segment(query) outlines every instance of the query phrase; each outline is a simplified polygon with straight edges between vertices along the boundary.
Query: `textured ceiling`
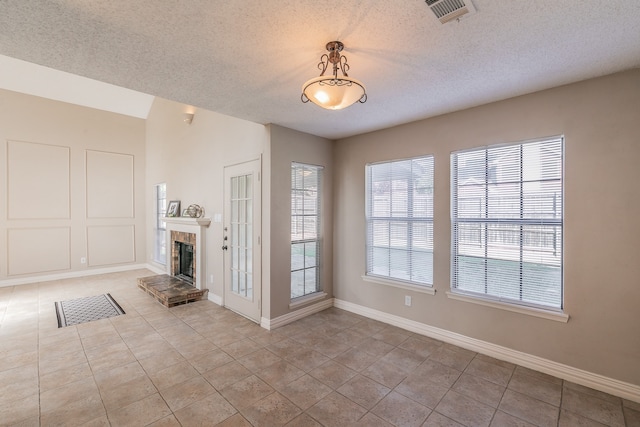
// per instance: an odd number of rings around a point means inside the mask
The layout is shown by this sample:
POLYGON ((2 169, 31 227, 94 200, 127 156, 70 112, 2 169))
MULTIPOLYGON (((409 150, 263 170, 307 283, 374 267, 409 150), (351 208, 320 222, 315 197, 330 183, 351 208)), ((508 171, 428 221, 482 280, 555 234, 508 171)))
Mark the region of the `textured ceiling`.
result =
POLYGON ((383 128, 618 71, 640 67, 640 2, 628 0, 473 0, 477 13, 458 22, 441 25, 423 0, 263 0, 259 1, 223 0, 1 0, 0 5, 0 54, 133 90, 260 123, 272 123, 334 139, 383 128), (342 40, 351 69, 349 75, 365 83, 369 100, 340 111, 328 111, 300 102, 301 84, 319 73, 316 67, 327 41, 342 40))

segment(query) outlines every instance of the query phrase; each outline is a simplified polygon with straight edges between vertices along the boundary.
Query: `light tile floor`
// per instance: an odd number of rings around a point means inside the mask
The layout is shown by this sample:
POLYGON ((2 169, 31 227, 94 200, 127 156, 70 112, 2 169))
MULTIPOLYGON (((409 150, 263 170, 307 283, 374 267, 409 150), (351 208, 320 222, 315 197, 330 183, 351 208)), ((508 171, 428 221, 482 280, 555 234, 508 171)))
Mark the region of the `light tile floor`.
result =
POLYGON ((515 365, 498 360, 337 309, 329 309, 273 331, 267 331, 237 315, 208 301, 166 309, 136 287, 136 278, 151 274, 146 270, 127 272, 4 288, 0 288, 0 425, 175 426, 340 426, 640 426, 640 405, 515 365), (53 302, 110 292, 128 314, 94 322, 58 329, 53 302))

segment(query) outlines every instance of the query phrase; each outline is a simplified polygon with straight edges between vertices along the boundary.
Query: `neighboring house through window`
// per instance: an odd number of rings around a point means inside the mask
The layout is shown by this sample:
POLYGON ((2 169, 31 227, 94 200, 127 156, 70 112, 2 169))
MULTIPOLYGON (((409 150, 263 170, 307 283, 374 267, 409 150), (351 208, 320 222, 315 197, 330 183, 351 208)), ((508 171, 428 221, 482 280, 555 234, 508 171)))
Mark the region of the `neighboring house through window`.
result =
POLYGON ((321 261, 320 257, 321 249, 320 220, 322 167, 298 163, 292 163, 291 168, 291 300, 321 291, 320 270, 321 261))
POLYGON ((367 229, 366 252, 366 275, 421 286, 431 287, 433 280, 433 201, 434 159, 432 155, 366 165, 366 223, 367 229))
POLYGON ((562 247, 563 228, 563 136, 515 144, 491 146, 451 153, 451 190, 452 194, 451 221, 452 228, 451 281, 452 292, 466 294, 514 304, 556 309, 563 309, 562 247))

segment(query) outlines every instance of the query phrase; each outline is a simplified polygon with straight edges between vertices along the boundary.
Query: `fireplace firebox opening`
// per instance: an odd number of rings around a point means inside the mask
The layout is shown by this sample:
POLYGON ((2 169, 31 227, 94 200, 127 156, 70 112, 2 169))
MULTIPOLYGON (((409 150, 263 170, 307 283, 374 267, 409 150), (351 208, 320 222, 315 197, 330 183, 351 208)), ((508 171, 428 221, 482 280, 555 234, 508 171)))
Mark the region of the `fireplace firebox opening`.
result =
POLYGON ((187 243, 175 241, 176 251, 178 255, 178 259, 177 268, 175 272, 176 277, 193 284, 194 274, 193 264, 194 258, 194 249, 193 245, 187 243))
POLYGON ((175 277, 193 286, 200 280, 196 277, 197 273, 197 258, 196 235, 192 233, 181 232, 172 230, 170 236, 171 242, 170 246, 171 250, 171 256, 170 275, 175 277))

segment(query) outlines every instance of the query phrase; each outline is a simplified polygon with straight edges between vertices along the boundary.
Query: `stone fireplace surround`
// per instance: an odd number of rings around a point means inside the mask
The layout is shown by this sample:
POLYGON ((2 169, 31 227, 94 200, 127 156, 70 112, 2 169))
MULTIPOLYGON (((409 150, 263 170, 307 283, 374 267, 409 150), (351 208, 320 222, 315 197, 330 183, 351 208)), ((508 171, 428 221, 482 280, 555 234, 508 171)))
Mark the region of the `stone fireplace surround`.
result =
POLYGON ((166 222, 167 242, 167 248, 170 249, 169 255, 171 259, 167 263, 167 274, 173 276, 177 269, 178 257, 175 247, 175 241, 191 244, 194 248, 193 267, 194 274, 193 281, 193 286, 200 290, 206 290, 206 271, 205 232, 211 221, 207 218, 168 217, 163 220, 166 222))

